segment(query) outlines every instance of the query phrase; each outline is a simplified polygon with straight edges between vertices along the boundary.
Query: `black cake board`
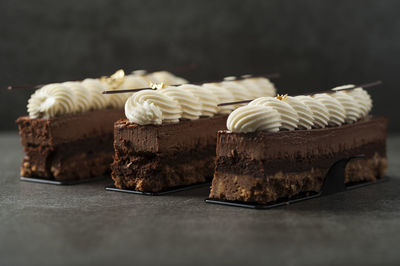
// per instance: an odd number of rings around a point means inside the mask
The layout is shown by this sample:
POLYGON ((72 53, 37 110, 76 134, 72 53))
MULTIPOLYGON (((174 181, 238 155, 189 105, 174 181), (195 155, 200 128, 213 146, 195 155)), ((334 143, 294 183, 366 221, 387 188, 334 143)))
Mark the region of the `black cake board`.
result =
POLYGON ((98 177, 90 178, 86 179, 68 180, 55 180, 38 178, 20 177, 20 181, 29 182, 46 184, 55 185, 76 185, 85 183, 96 182, 101 180, 105 180, 106 178, 105 176, 102 176, 98 177))
POLYGON ((168 189, 163 191, 157 192, 144 192, 135 190, 127 189, 121 189, 117 188, 113 185, 107 186, 105 188, 106 191, 110 191, 126 193, 141 195, 152 196, 160 196, 174 193, 189 190, 203 187, 208 185, 209 187, 211 184, 211 182, 205 182, 203 183, 199 183, 191 185, 174 187, 168 189))
POLYGON ((305 195, 301 195, 292 199, 288 200, 282 200, 268 204, 248 203, 244 202, 232 201, 221 200, 209 198, 204 201, 207 203, 216 204, 230 206, 254 209, 269 209, 288 205, 304 201, 334 194, 341 192, 344 192, 379 183, 386 181, 390 178, 384 177, 375 181, 367 182, 363 182, 355 184, 345 185, 345 168, 348 162, 353 159, 359 158, 363 158, 365 155, 358 155, 340 160, 332 165, 329 170, 326 176, 324 183, 320 192, 309 193, 305 195))

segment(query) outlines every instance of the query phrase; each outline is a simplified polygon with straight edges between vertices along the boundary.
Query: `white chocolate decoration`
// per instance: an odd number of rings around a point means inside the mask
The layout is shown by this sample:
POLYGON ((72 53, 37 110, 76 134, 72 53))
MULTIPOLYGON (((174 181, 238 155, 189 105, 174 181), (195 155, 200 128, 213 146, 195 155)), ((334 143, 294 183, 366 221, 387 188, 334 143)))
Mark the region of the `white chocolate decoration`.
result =
MULTIPOLYGON (((182 111, 179 103, 170 97, 164 94, 162 94, 158 91, 150 90, 142 90, 132 95, 128 100, 125 105, 125 112, 129 111, 136 110, 126 105, 131 105, 135 107, 139 105, 143 105, 146 101, 149 104, 153 104, 161 111, 162 115, 162 122, 178 122, 182 115, 182 111)), ((135 114, 125 113, 126 117, 135 117, 135 114)), ((151 123, 148 121, 146 122, 141 122, 144 123, 151 123)))
POLYGON ((286 102, 276 98, 270 97, 263 97, 256 99, 249 103, 249 105, 259 105, 268 106, 273 108, 279 112, 281 119, 281 125, 280 129, 293 130, 297 128, 299 123, 299 117, 295 109, 290 105, 286 102))
POLYGON ((216 94, 210 89, 205 86, 194 85, 190 84, 185 84, 178 87, 188 91, 189 91, 198 98, 200 102, 202 107, 201 112, 201 116, 205 116, 210 117, 214 116, 218 111, 218 107, 217 106, 220 102, 220 101, 216 94))
POLYGON ((177 87, 169 86, 171 87, 163 88, 156 91, 161 94, 165 95, 176 101, 179 105, 182 112, 182 118, 193 120, 198 119, 201 115, 202 105, 199 98, 195 96, 188 90, 183 89, 181 86, 177 87))
POLYGON ((329 113, 329 119, 328 124, 332 126, 339 126, 345 123, 346 113, 346 112, 342 104, 336 99, 329 94, 327 93, 321 93, 313 95, 313 98, 321 103, 325 106, 329 113))
POLYGON ((275 109, 271 107, 262 105, 249 105, 240 107, 234 111, 230 114, 227 120, 227 127, 229 131, 236 132, 241 132, 245 133, 248 132, 263 131, 276 132, 280 130, 281 124, 281 118, 279 112, 275 109))
POLYGON ((295 96, 294 98, 298 100, 304 104, 309 107, 312 113, 313 119, 314 125, 313 123, 313 128, 324 128, 329 125, 328 124, 329 119, 330 115, 328 110, 323 104, 309 96, 305 96, 301 95, 302 96, 295 96))
POLYGON ((345 85, 337 86, 337 87, 330 89, 334 91, 338 91, 352 89, 356 86, 352 84, 347 84, 345 85))
POLYGON ((66 114, 75 112, 76 108, 75 104, 76 100, 75 95, 71 89, 61 84, 49 84, 36 91, 31 97, 28 101, 27 107, 30 118, 40 118, 38 117, 49 118, 59 116, 66 114))
POLYGON ((313 113, 309 106, 305 104, 300 100, 295 97, 289 96, 284 96, 282 100, 285 101, 291 106, 295 109, 298 115, 299 119, 298 127, 301 129, 311 129, 314 125, 314 120, 313 113))

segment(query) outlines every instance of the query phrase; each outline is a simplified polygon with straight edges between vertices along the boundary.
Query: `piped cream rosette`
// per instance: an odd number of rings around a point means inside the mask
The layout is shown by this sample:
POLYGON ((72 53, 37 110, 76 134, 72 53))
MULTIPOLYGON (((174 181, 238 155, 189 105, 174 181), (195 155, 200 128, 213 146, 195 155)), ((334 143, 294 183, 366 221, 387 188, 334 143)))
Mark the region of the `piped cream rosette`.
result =
POLYGON ((156 108, 161 112, 161 123, 173 122, 177 122, 181 119, 187 119, 194 120, 203 117, 210 117, 220 114, 230 114, 235 108, 235 106, 218 106, 219 103, 248 100, 255 94, 259 96, 273 96, 275 89, 270 81, 265 78, 252 78, 251 82, 247 83, 241 82, 244 80, 235 80, 231 79, 220 82, 208 83, 201 85, 185 84, 178 86, 155 86, 153 91, 149 90, 141 91, 136 93, 129 98, 125 105, 125 112, 126 116, 130 122, 143 125, 152 124, 159 124, 160 119, 154 119, 155 115, 159 113, 153 110, 156 108), (176 111, 175 115, 179 113, 179 117, 172 119, 167 118, 168 113, 165 103, 168 100, 171 105, 168 107, 176 111), (149 116, 144 116, 144 110, 149 110, 149 116), (151 94, 152 98, 143 98, 146 94, 151 94), (255 86, 259 86, 257 92, 255 92, 255 86))
POLYGON ((372 101, 367 91, 361 88, 353 88, 354 86, 349 88, 333 89, 333 92, 312 95, 290 96, 264 97, 258 98, 252 101, 246 106, 240 107, 231 113, 227 121, 227 129, 233 132, 245 132, 266 131, 275 132, 279 130, 292 130, 318 128, 323 128, 329 126, 339 126, 345 123, 353 123, 368 115, 372 107, 372 101))
POLYGON ((123 70, 119 70, 109 77, 102 77, 98 79, 87 78, 82 81, 73 81, 61 83, 48 84, 37 90, 33 93, 28 101, 27 110, 31 118, 37 118, 42 117, 47 118, 77 113, 81 113, 89 111, 109 108, 122 109, 126 101, 132 93, 103 94, 102 92, 106 90, 121 90, 145 88, 150 87, 153 82, 162 83, 167 85, 172 84, 182 84, 187 82, 187 81, 168 72, 164 71, 156 72, 147 74, 146 72, 140 71, 126 76, 123 70))

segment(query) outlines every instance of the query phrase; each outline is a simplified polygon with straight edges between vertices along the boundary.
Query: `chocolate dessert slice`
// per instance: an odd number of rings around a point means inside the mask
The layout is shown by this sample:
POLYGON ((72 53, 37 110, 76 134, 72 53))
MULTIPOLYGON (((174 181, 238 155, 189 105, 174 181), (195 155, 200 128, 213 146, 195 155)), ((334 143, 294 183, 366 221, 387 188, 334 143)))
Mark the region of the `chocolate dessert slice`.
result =
POLYGON ((214 168, 216 141, 216 132, 225 126, 227 114, 234 110, 232 106, 217 107, 219 102, 247 99, 248 86, 252 86, 254 93, 258 96, 275 94, 275 90, 267 81, 265 85, 252 83, 249 79, 245 86, 241 80, 200 85, 187 84, 176 87, 159 88, 155 91, 147 90, 136 93, 129 98, 125 105, 125 114, 127 118, 116 122, 114 128, 114 144, 115 154, 112 166, 112 177, 116 188, 132 190, 143 192, 161 192, 182 186, 187 186, 211 181, 214 168))
POLYGON ((145 75, 142 71, 138 74, 125 76, 122 69, 110 77, 104 77, 100 79, 86 79, 81 82, 67 82, 59 84, 49 84, 37 90, 30 98, 28 104, 28 110, 29 116, 24 116, 17 119, 21 141, 25 154, 21 168, 21 177, 62 181, 66 183, 73 181, 84 180, 109 174, 114 152, 113 141, 114 122, 124 117, 123 107, 128 94, 103 95, 101 91, 118 89, 122 90, 148 87, 150 82, 170 82, 179 83, 185 81, 165 71, 145 75))
POLYGON ((266 98, 256 99, 247 106, 239 108, 229 116, 227 124, 229 130, 218 131, 215 170, 209 199, 260 204, 271 204, 288 200, 311 193, 320 192, 328 171, 333 164, 340 160, 362 155, 362 158, 353 159, 347 165, 345 171, 345 181, 346 185, 369 181, 375 181, 383 177, 387 168, 386 145, 387 118, 367 116, 372 104, 368 94, 360 88, 354 88, 350 90, 309 96, 266 98))
POLYGON ((115 121, 123 117, 123 110, 111 109, 109 110, 98 110, 77 115, 64 116, 52 118, 40 118, 32 119, 27 116, 21 117, 17 119, 21 141, 24 148, 25 155, 22 162, 21 173, 21 177, 40 178, 64 181, 65 180, 76 180, 102 176, 109 172, 109 165, 112 161, 113 155, 113 125, 115 121))
POLYGON ((359 155, 364 155, 363 158, 353 159, 347 164, 345 174, 345 182, 349 184, 376 180, 383 177, 387 166, 386 153, 386 137, 387 119, 383 117, 369 117, 355 123, 336 127, 308 130, 270 132, 260 131, 248 133, 237 133, 224 130, 218 132, 217 141, 217 156, 214 177, 210 194, 210 198, 234 201, 253 202, 266 204, 285 199, 289 199, 301 194, 320 191, 329 168, 337 161, 359 155))
POLYGON ((125 119, 115 123, 114 142, 115 155, 112 167, 112 177, 117 188, 130 189, 147 192, 160 192, 169 188, 207 182, 211 181, 214 169, 216 133, 219 129, 223 128, 226 122, 227 115, 219 115, 212 117, 206 117, 195 120, 185 120, 178 123, 172 123, 157 125, 140 125, 132 123, 125 119))

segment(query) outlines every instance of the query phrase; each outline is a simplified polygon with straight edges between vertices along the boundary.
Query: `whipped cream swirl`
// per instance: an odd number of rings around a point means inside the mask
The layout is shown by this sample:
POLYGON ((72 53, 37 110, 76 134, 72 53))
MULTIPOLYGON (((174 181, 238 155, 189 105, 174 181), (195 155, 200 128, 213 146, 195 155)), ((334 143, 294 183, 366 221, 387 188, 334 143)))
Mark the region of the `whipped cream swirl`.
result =
POLYGON ((288 96, 266 97, 262 97, 254 100, 246 106, 239 108, 230 114, 227 124, 227 128, 233 132, 252 132, 261 130, 266 131, 289 130, 301 129, 322 128, 328 126, 339 126, 345 123, 352 123, 366 116, 371 109, 372 105, 372 101, 368 93, 363 88, 351 88, 345 87, 330 93, 321 93, 310 96, 308 95, 303 95, 292 97, 288 96), (279 121, 280 125, 275 128, 268 128, 263 126, 269 121, 271 121, 273 115, 273 121, 279 121), (257 106, 269 108, 277 112, 278 116, 269 112, 268 114, 261 109, 253 109, 257 106))
POLYGON ((228 130, 235 132, 242 132, 244 133, 258 131, 262 131, 277 132, 281 128, 282 124, 281 116, 277 110, 269 106, 261 105, 248 105, 246 106, 240 107, 234 111, 230 114, 227 120, 227 126, 228 130))
POLYGON ((345 121, 346 116, 346 112, 343 106, 338 100, 327 93, 321 93, 313 95, 313 98, 321 103, 325 106, 329 113, 329 119, 328 124, 332 126, 338 126, 342 125, 345 121))
POLYGON ((257 98, 265 96, 269 96, 272 97, 276 95, 276 90, 273 83, 268 79, 263 77, 251 77, 238 81, 239 83, 247 88, 253 98, 257 98))
POLYGON ((103 77, 98 79, 88 78, 82 81, 69 81, 69 82, 49 84, 37 90, 32 94, 27 106, 30 118, 47 117, 45 118, 69 114, 80 113, 95 110, 110 108, 123 108, 127 100, 132 93, 105 94, 101 93, 106 90, 121 90, 143 88, 149 87, 152 81, 168 84, 181 84, 187 81, 172 74, 165 71, 161 71, 148 74, 144 72, 137 72, 133 74, 125 76, 123 70, 119 70, 110 77, 103 77), (67 104, 65 103, 73 98, 73 104, 67 104))
MULTIPOLYGON (((232 93, 227 89, 221 86, 216 85, 219 83, 207 83, 202 85, 202 87, 208 90, 212 91, 212 92, 218 99, 219 103, 223 103, 236 101, 232 93)), ((219 106, 219 108, 216 104, 217 112, 219 114, 230 114, 235 108, 235 106, 233 105, 219 106)))
POLYGON ((182 78, 176 76, 169 72, 165 71, 157 71, 159 72, 154 72, 146 75, 144 76, 148 81, 150 83, 163 83, 169 85, 179 85, 188 83, 188 81, 182 78))
POLYGON ((168 88, 163 88, 157 91, 158 92, 169 97, 177 102, 182 113, 182 118, 193 120, 197 119, 201 116, 202 112, 202 105, 198 97, 194 96, 190 91, 185 89, 181 87, 166 87, 168 88))
POLYGON ((110 102, 109 98, 106 98, 104 94, 101 93, 106 90, 107 90, 107 86, 98 79, 87 78, 81 82, 82 85, 86 87, 89 91, 91 95, 91 102, 89 107, 91 110, 95 110, 104 109, 108 107, 110 102))
MULTIPOLYGON (((219 103, 239 101, 251 99, 253 94, 249 88, 241 80, 237 80, 233 77, 220 82, 206 83, 201 85, 185 84, 175 87, 154 86, 155 91, 149 94, 153 97, 151 101, 155 106, 159 108, 163 116, 162 122, 178 122, 180 118, 193 120, 205 116, 211 117, 217 114, 229 114, 239 105, 232 105, 218 106, 219 103), (174 110, 174 115, 180 113, 179 117, 175 116, 171 118, 166 118, 168 110, 167 105, 161 106, 160 102, 156 102, 155 97, 159 94, 166 96, 171 101, 169 107, 174 110)), ((273 91, 274 92, 273 84, 264 78, 252 78, 251 84, 254 94, 263 96, 268 95, 273 91)), ((146 102, 143 100, 130 100, 136 97, 136 92, 126 104, 132 106, 129 108, 125 106, 125 110, 130 113, 125 115, 132 122, 140 124, 147 124, 152 122, 150 121, 143 122, 144 116, 141 114, 139 119, 131 117, 139 117, 133 114, 137 110, 136 105, 146 102)), ((292 128, 297 125, 290 124, 290 117, 283 111, 283 123, 279 124, 285 128, 292 128)), ((295 117, 297 115, 296 111, 289 104, 283 103, 290 107, 295 117)), ((149 108, 149 107, 140 109, 140 113, 149 108)), ((154 115, 150 115, 149 120, 153 119, 154 115)), ((301 126, 307 122, 302 120, 301 126)), ((154 74, 151 78, 155 81, 154 74)), ((147 95, 147 92, 139 94, 147 95)))
POLYGON ((149 101, 145 101, 141 104, 137 104, 135 97, 130 97, 127 101, 125 105, 125 114, 129 121, 142 125, 154 124, 157 125, 162 124, 163 115, 159 107, 153 103, 149 101))
POLYGON ((351 95, 358 105, 357 107, 361 117, 365 116, 371 111, 372 107, 372 100, 368 92, 362 88, 360 87, 355 87, 354 85, 350 84, 348 85, 347 85, 336 87, 332 89, 333 91, 342 92, 351 95))
POLYGON ((314 118, 313 113, 310 107, 301 101, 301 100, 291 96, 285 96, 281 99, 286 102, 297 112, 299 120, 298 123, 298 128, 305 129, 311 129, 314 125, 314 118))
POLYGON ((199 101, 201 105, 201 116, 205 116, 210 117, 214 116, 218 111, 218 107, 217 106, 220 102, 219 98, 217 96, 213 91, 213 90, 208 88, 205 86, 201 86, 189 84, 185 84, 178 87, 184 90, 190 91, 194 96, 196 96, 199 101))
POLYGON ((152 124, 152 121, 156 120, 158 124, 159 114, 156 110, 155 112, 156 107, 159 109, 162 115, 162 122, 178 122, 182 115, 181 105, 176 101, 172 98, 164 94, 160 93, 160 91, 148 90, 143 90, 134 94, 129 98, 125 104, 125 115, 131 122, 144 125, 147 124, 152 124), (141 106, 146 103, 150 106, 153 113, 155 113, 148 116, 152 119, 148 121, 144 121, 145 117, 142 114, 142 112, 147 109, 141 106), (155 106, 154 108, 149 104, 153 104, 155 106), (157 119, 152 118, 155 116, 158 117, 157 119), (140 117, 140 120, 135 118, 140 117))
POLYGON ((124 81, 122 84, 118 89, 123 90, 131 89, 144 88, 148 87, 150 84, 147 79, 143 76, 139 75, 126 75, 124 81))
POLYGON ((358 103, 354 98, 353 96, 349 94, 342 91, 338 91, 334 93, 332 93, 332 96, 340 102, 344 108, 345 112, 345 122, 347 123, 351 123, 355 122, 360 119, 362 115, 362 111, 361 108, 358 103))
POLYGON ((36 91, 31 97, 28 101, 27 109, 30 117, 33 118, 40 118, 38 117, 49 118, 59 116, 70 113, 74 113, 76 110, 76 97, 73 91, 68 87, 64 85, 60 84, 49 84, 36 91))
POLYGON ((362 115, 360 116, 364 117, 367 116, 370 111, 371 111, 373 104, 371 97, 367 91, 362 88, 358 87, 351 90, 345 91, 347 93, 351 95, 357 101, 362 115))
MULTIPOLYGON (((123 90, 145 88, 151 87, 153 84, 157 84, 161 83, 165 85, 182 84, 187 82, 187 81, 174 75, 171 73, 166 71, 162 71, 146 74, 146 72, 140 71, 134 71, 133 74, 125 76, 118 76, 112 77, 119 73, 117 72, 109 78, 104 79, 106 85, 108 90, 116 90, 114 89, 123 90)), ((127 100, 133 93, 120 93, 116 94, 107 94, 102 96, 107 98, 107 107, 112 108, 122 108, 127 100)))
POLYGON ((310 96, 306 96, 300 95, 302 96, 297 96, 293 97, 295 98, 304 104, 309 107, 312 113, 313 121, 313 128, 324 128, 328 125, 329 117, 329 112, 327 108, 323 104, 318 101, 317 101, 310 96))
POLYGON ((219 86, 220 86, 226 89, 233 95, 233 100, 235 101, 248 100, 252 97, 251 96, 247 88, 239 83, 240 82, 226 80, 216 85, 219 86))
POLYGON ((272 107, 273 109, 277 110, 280 115, 281 125, 280 129, 291 130, 293 130, 297 128, 299 123, 299 117, 297 112, 291 105, 284 101, 283 100, 271 97, 262 97, 257 99, 256 99, 249 103, 249 105, 260 105, 272 107))
POLYGON ((90 104, 92 100, 92 96, 89 90, 79 82, 71 81, 69 82, 65 82, 61 84, 71 89, 72 91, 75 95, 76 100, 75 105, 75 112, 79 113, 89 111, 90 109, 90 104))

